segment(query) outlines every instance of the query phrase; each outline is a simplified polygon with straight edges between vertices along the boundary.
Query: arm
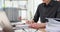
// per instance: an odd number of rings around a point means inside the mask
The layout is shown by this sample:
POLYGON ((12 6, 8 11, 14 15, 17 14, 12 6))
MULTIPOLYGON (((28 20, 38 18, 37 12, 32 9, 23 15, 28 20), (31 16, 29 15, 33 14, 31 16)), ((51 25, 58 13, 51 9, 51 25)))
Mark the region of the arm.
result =
POLYGON ((35 29, 44 28, 46 27, 46 23, 32 23, 34 24, 30 24, 29 28, 30 27, 35 29))
POLYGON ((36 23, 38 21, 39 17, 39 5, 38 7, 33 19, 31 20, 27 20, 26 22, 27 24, 36 23))
POLYGON ((56 18, 60 18, 60 6, 57 11, 57 13, 56 18))
POLYGON ((40 14, 39 9, 40 6, 38 6, 38 7, 33 19, 35 23, 36 22, 40 19, 39 18, 40 14))

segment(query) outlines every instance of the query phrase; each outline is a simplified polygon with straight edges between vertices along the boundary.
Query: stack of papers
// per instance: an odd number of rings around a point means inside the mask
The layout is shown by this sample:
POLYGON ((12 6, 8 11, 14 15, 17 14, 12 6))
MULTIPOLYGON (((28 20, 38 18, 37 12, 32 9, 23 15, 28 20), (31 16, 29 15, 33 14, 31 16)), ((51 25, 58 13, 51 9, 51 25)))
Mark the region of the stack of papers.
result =
POLYGON ((45 18, 47 19, 51 19, 60 20, 60 18, 45 18))
POLYGON ((60 31, 60 22, 55 20, 60 20, 59 18, 45 18, 48 19, 49 22, 47 22, 46 29, 48 31, 60 31))

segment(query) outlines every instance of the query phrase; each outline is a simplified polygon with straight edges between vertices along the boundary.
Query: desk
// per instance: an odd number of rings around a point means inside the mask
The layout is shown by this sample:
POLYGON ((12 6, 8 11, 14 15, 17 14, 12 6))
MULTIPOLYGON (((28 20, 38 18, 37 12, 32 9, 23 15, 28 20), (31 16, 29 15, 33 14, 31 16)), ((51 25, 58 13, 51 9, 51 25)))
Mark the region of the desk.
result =
MULTIPOLYGON (((15 30, 15 32, 27 32, 23 30, 24 29, 19 29, 19 27, 23 28, 22 27, 24 26, 25 28, 26 29, 27 27, 27 31, 28 30, 27 26, 28 28, 28 25, 25 26, 24 24, 23 26, 18 25, 21 24, 22 23, 14 23, 17 24, 16 26, 17 28, 18 26, 18 30, 15 30)), ((44 28, 41 28, 36 31, 38 32, 46 32, 44 28)), ((33 28, 32 32, 35 30, 33 28)), ((32 29, 32 28, 31 27, 31 29, 32 29)))
MULTIPOLYGON (((39 30, 35 32, 46 32, 45 29, 37 29, 39 30)), ((15 32, 25 32, 27 31, 19 30, 15 30, 15 32)))

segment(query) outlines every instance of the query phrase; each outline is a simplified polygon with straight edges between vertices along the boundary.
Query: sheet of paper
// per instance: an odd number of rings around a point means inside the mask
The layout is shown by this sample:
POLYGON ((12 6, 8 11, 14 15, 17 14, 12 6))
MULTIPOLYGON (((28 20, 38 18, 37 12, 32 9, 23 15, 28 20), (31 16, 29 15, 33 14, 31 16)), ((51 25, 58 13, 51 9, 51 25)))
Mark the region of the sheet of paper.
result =
POLYGON ((53 19, 55 18, 48 18, 48 22, 49 21, 46 26, 46 30, 48 31, 52 30, 51 31, 55 30, 53 31, 59 31, 60 29, 60 22, 55 20, 53 19))

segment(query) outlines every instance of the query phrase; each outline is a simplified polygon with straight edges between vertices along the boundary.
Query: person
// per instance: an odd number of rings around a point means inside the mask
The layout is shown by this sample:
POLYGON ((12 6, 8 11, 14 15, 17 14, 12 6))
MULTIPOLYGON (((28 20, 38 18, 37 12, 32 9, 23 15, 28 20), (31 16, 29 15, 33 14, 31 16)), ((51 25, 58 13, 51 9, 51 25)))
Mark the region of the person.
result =
POLYGON ((33 19, 31 20, 27 20, 26 23, 31 25, 28 26, 35 29, 44 28, 46 27, 46 22, 47 24, 48 20, 44 18, 60 18, 60 2, 52 0, 42 0, 43 2, 43 3, 39 5, 35 14, 33 19), (39 17, 41 21, 40 22, 42 23, 37 23, 37 22, 39 19, 39 17))

